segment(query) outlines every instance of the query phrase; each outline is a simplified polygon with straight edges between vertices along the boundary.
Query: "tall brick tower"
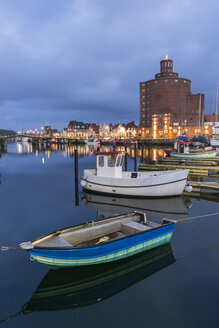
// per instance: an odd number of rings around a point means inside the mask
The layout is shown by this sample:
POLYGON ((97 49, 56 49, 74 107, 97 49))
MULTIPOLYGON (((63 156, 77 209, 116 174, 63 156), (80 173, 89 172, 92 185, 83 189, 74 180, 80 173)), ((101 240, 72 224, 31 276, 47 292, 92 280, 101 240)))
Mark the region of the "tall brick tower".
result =
POLYGON ((142 82, 140 82, 140 127, 144 127, 148 128, 152 126, 152 115, 157 114, 170 114, 171 124, 186 125, 199 125, 203 124, 204 116, 204 94, 191 94, 191 80, 184 78, 179 78, 179 75, 173 71, 173 61, 165 54, 165 59, 160 61, 160 73, 155 75, 155 79, 142 82))

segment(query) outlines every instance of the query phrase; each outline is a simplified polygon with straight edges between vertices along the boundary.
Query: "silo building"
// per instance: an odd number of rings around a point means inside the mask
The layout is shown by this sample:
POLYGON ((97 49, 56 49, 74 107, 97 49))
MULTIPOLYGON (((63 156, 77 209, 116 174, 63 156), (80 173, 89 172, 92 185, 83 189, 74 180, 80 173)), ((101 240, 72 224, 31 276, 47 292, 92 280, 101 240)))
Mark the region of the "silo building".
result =
POLYGON ((188 79, 179 77, 179 74, 173 71, 173 61, 166 55, 164 60, 161 60, 160 65, 160 73, 156 74, 154 79, 143 82, 140 82, 140 127, 145 130, 153 134, 153 137, 173 137, 176 135, 186 131, 189 126, 196 126, 197 129, 203 125, 204 121, 204 94, 191 94, 191 81, 188 79))

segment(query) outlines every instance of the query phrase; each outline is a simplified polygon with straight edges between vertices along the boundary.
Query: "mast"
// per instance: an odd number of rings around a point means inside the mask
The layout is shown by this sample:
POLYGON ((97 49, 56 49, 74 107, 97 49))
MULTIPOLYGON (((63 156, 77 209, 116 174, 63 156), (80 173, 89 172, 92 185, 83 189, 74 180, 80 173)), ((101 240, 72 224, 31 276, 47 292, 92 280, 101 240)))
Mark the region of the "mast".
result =
POLYGON ((217 80, 216 94, 216 114, 215 123, 217 123, 217 119, 218 109, 218 82, 217 80))
POLYGON ((200 93, 199 102, 199 114, 198 118, 199 132, 200 133, 201 118, 201 95, 200 93))

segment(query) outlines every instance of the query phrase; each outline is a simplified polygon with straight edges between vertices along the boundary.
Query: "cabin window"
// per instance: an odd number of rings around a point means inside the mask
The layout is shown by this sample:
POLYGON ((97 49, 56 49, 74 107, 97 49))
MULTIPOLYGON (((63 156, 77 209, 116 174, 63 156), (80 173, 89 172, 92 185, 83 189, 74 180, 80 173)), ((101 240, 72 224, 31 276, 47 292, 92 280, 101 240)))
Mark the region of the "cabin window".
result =
POLYGON ((114 155, 109 155, 108 158, 108 166, 110 167, 114 167, 116 162, 116 156, 114 155))
POLYGON ((121 155, 118 155, 116 163, 116 166, 119 167, 120 165, 121 159, 121 155))
POLYGON ((104 156, 99 156, 99 167, 103 167, 104 165, 104 156))
POLYGON ((122 166, 123 165, 124 155, 122 155, 121 158, 120 166, 122 166))

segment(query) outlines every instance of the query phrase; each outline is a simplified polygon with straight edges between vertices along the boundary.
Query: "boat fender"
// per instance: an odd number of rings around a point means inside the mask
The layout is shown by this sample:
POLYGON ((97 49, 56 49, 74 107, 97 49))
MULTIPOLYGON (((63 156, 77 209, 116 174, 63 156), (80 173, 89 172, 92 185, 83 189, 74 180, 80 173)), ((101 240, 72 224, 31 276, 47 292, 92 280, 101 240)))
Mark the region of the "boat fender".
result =
POLYGON ((193 189, 191 185, 189 183, 187 184, 186 185, 184 189, 185 192, 192 192, 193 189))
POLYGON ((82 179, 80 182, 82 187, 86 187, 87 183, 86 180, 82 179))

